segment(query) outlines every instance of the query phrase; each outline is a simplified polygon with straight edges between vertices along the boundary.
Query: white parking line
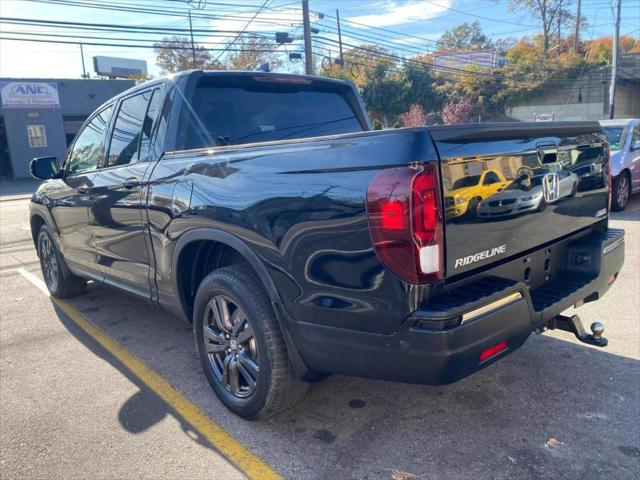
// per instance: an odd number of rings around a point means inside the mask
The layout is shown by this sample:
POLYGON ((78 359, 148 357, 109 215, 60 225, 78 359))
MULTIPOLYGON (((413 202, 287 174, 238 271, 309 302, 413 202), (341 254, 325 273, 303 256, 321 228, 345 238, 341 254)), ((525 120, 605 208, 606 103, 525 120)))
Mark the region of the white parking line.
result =
POLYGON ((0 275, 13 273, 17 273, 21 275, 40 290, 47 296, 51 296, 49 292, 44 281, 33 274, 24 268, 13 268, 15 269, 0 270, 0 275))

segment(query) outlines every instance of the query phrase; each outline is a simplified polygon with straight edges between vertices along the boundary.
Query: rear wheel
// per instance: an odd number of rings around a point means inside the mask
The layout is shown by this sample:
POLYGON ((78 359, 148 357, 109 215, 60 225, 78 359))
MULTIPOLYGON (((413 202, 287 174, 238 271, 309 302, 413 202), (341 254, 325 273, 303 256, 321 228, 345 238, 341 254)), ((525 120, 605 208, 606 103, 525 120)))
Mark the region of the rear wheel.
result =
POLYGON ((613 180, 612 199, 612 209, 615 211, 620 211, 626 209, 630 195, 630 185, 631 187, 629 176, 627 172, 623 172, 613 180))
POLYGON ((540 212, 544 211, 547 207, 547 203, 545 199, 543 198, 542 198, 539 203, 538 208, 537 210, 540 212))
POLYGON ((474 198, 469 201, 466 214, 467 214, 468 218, 476 218, 477 214, 478 207, 481 200, 478 196, 477 198, 474 198))
POLYGON ((44 280, 47 287, 52 296, 59 298, 65 298, 81 294, 85 289, 86 285, 86 281, 70 272, 57 246, 53 235, 50 229, 47 225, 43 225, 40 229, 38 236, 38 254, 44 280))
POLYGON ((269 300, 258 278, 247 265, 233 265, 219 269, 205 277, 197 291, 195 302, 193 329, 199 356, 204 373, 213 390, 224 404, 236 414, 247 419, 265 419, 295 404, 305 393, 308 385, 294 375, 282 333, 269 300))

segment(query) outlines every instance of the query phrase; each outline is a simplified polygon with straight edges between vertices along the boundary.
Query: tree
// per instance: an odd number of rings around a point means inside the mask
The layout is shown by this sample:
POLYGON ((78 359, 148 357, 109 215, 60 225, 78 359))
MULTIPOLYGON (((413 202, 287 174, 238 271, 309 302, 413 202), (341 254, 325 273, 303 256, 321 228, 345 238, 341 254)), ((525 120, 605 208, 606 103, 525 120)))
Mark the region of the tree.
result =
POLYGON ((450 102, 445 105, 442 111, 442 119, 447 124, 456 124, 468 122, 470 118, 474 108, 473 102, 467 97, 463 97, 455 102, 455 100, 450 102))
POLYGON ((479 50, 492 48, 494 46, 492 41, 483 33, 479 23, 477 20, 471 23, 465 22, 448 31, 444 32, 437 42, 437 46, 438 50, 479 50))
POLYGON ((322 72, 324 76, 352 81, 359 88, 363 87, 367 80, 367 72, 376 66, 379 61, 389 58, 390 52, 384 48, 374 45, 363 45, 345 51, 343 55, 344 61, 343 67, 332 62, 327 68, 323 67, 322 72))
POLYGON ((389 117, 394 118, 399 114, 407 109, 405 94, 402 83, 398 78, 393 69, 393 64, 385 60, 379 60, 373 67, 366 70, 365 77, 366 81, 362 89, 362 96, 368 108, 374 112, 382 115, 385 124, 388 124, 389 117))
POLYGON ((416 104, 412 104, 407 112, 404 113, 399 116, 400 121, 404 127, 410 127, 425 126, 427 122, 426 116, 423 109, 421 105, 416 104))
POLYGON ((173 36, 171 37, 164 37, 162 41, 154 44, 154 48, 157 58, 156 63, 164 73, 174 73, 191 69, 224 69, 223 65, 213 59, 209 50, 197 44, 194 45, 195 53, 195 62, 190 40, 188 37, 173 36))
POLYGON ((413 104, 419 104, 424 110, 429 111, 439 108, 442 105, 440 99, 434 89, 435 78, 429 66, 418 63, 421 60, 413 60, 405 63, 400 74, 400 79, 404 91, 403 96, 404 103, 408 105, 413 104))
MULTIPOLYGON (((587 60, 589 63, 604 64, 610 64, 612 57, 612 37, 601 37, 591 41, 583 42, 587 60)), ((620 54, 627 54, 640 53, 640 39, 628 36, 620 36, 620 54)))
POLYGON ((572 13, 564 8, 569 6, 571 0, 508 0, 508 5, 509 11, 514 12, 528 11, 533 17, 539 20, 542 32, 543 40, 543 53, 545 58, 547 57, 551 46, 551 40, 554 35, 556 39, 560 38, 560 34, 558 20, 559 15, 562 24, 573 24, 575 17, 572 13))
POLYGON ((262 65, 266 63, 273 69, 278 68, 282 62, 278 56, 277 45, 274 41, 265 37, 247 36, 240 36, 233 44, 234 51, 229 54, 225 59, 225 65, 234 70, 247 70, 251 71, 256 70, 262 65))

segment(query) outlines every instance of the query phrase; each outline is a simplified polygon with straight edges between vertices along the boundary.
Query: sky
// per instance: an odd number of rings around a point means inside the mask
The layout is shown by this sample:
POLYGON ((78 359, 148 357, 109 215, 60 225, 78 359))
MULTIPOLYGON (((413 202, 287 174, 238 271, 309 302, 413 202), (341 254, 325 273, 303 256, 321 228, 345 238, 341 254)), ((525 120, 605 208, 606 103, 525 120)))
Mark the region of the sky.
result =
MULTIPOLYGON (((510 11, 506 0, 310 0, 312 25, 319 30, 315 44, 318 56, 336 56, 336 9, 340 10, 345 44, 354 45, 384 41, 399 45, 396 53, 405 56, 433 49, 434 42, 444 32, 463 22, 479 21, 484 32, 493 39, 530 35, 539 30, 537 20, 524 11, 510 11)), ((204 33, 197 33, 196 41, 205 42, 208 48, 222 48, 229 44, 240 30, 272 36, 275 31, 286 31, 297 38, 302 34, 300 0, 267 0, 266 7, 260 10, 264 0, 92 0, 0 0, 0 17, 185 29, 189 27, 187 12, 191 9, 194 29, 204 29, 204 33), (114 11, 97 7, 141 9, 146 12, 114 11), (221 32, 212 35, 207 32, 213 29, 221 32)), ((152 49, 90 45, 86 43, 105 43, 105 40, 78 38, 90 36, 110 37, 108 43, 149 44, 148 39, 160 40, 161 33, 139 34, 18 25, 0 22, 0 77, 81 78, 82 65, 79 45, 29 42, 13 40, 7 38, 25 38, 24 33, 31 32, 30 38, 53 39, 49 34, 62 35, 54 39, 70 42, 85 41, 83 48, 85 68, 94 77, 92 58, 95 54, 147 60, 150 75, 160 75, 152 49)), ((584 40, 612 34, 614 23, 610 0, 582 0, 582 14, 588 21, 581 34, 584 40)), ((621 34, 640 36, 640 0, 622 0, 621 34)), ((300 62, 293 61, 283 67, 288 70, 301 70, 300 62)), ((301 51, 301 44, 297 42, 286 47, 288 52, 301 51)), ((569 0, 569 10, 575 11, 575 0, 569 0)))

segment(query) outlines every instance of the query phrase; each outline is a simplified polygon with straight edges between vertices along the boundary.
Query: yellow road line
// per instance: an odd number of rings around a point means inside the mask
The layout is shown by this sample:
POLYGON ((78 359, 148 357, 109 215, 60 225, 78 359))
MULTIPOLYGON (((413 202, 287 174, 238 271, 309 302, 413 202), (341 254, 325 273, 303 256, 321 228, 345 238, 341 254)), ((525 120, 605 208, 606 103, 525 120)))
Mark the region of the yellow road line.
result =
MULTIPOLYGON (((67 301, 51 297, 52 301, 73 321, 83 330, 123 364, 137 377, 160 397, 214 446, 218 452, 249 478, 263 480, 278 479, 283 478, 220 426, 208 417, 201 409, 191 402, 167 382, 164 378, 149 367, 140 359, 128 351, 101 329, 88 320, 67 301)), ((17 273, 21 274, 37 287, 41 289, 43 281, 23 269, 16 269, 17 273)))

